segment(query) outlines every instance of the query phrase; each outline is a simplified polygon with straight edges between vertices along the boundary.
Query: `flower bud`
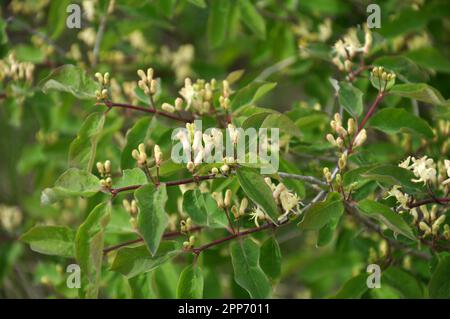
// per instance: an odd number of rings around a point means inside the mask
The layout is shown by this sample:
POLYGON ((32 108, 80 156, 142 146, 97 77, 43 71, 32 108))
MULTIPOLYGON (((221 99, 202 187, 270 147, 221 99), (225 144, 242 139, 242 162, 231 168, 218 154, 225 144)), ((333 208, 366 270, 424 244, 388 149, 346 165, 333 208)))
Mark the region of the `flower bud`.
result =
POLYGON ((225 207, 230 207, 231 203, 231 201, 232 193, 230 189, 227 189, 225 193, 224 206, 225 207))
POLYGON ((155 145, 154 148, 154 156, 155 162, 157 166, 161 166, 160 165, 162 162, 162 153, 160 149, 159 145, 155 145))
POLYGON ((106 160, 104 164, 104 170, 106 175, 109 175, 111 172, 111 162, 110 160, 106 160))
POLYGON ((217 205, 219 208, 223 208, 224 207, 224 203, 222 193, 218 192, 213 192, 212 195, 213 199, 216 201, 217 205))
POLYGON ((179 111, 182 110, 183 101, 182 98, 178 97, 175 100, 175 109, 179 111))
POLYGON ((352 135, 355 131, 355 120, 353 118, 349 118, 347 124, 347 128, 348 134, 352 135))
POLYGON ((174 113, 175 111, 175 107, 168 103, 163 103, 161 107, 163 110, 169 113, 174 113))
POLYGON ((141 79, 143 82, 144 84, 147 80, 147 78, 145 73, 142 69, 138 69, 140 70, 137 70, 137 74, 141 79))
POLYGON ((100 174, 100 175, 104 175, 105 171, 103 163, 99 162, 97 162, 96 165, 97 169, 100 174))
POLYGON ((242 198, 239 209, 239 215, 244 215, 246 210, 248 206, 248 201, 246 197, 245 197, 243 198, 242 198))
POLYGON ((215 175, 219 174, 219 172, 218 168, 214 167, 211 169, 211 174, 215 175))
POLYGON ((220 167, 220 171, 225 174, 229 171, 229 166, 226 164, 225 164, 220 167))
POLYGON ((195 166, 193 162, 191 161, 188 162, 186 168, 187 166, 188 171, 193 172, 195 168, 195 166))

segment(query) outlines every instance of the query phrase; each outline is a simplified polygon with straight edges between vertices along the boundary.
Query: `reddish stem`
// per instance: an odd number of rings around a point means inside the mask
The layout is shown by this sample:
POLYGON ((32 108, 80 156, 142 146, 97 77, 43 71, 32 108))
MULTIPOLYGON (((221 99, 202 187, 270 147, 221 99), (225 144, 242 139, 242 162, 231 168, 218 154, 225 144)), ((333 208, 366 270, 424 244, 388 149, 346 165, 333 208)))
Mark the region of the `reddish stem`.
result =
POLYGON ((430 198, 426 199, 418 201, 408 204, 409 209, 410 208, 413 208, 428 204, 435 203, 443 205, 450 203, 450 198, 430 198))
POLYGON ((130 109, 139 111, 158 115, 177 121, 183 122, 185 123, 189 123, 193 121, 193 119, 191 118, 186 119, 173 114, 162 111, 152 108, 147 108, 139 106, 129 104, 121 103, 117 103, 110 101, 106 101, 102 103, 96 103, 96 105, 104 105, 110 108, 116 107, 121 108, 130 109))

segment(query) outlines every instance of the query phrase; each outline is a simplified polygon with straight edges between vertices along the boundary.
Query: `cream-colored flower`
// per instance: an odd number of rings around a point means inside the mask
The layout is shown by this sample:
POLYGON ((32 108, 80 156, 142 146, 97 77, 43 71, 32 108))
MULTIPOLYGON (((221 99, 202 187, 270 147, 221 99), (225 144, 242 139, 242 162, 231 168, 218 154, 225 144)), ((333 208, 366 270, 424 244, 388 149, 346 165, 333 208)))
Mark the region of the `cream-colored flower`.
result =
POLYGON ((250 220, 254 220, 256 226, 259 227, 260 227, 259 221, 263 221, 268 219, 268 217, 262 209, 258 206, 250 213, 250 220))
POLYGON ((401 192, 399 189, 402 188, 398 185, 394 185, 388 193, 388 195, 386 198, 392 197, 392 196, 396 198, 397 202, 399 203, 402 208, 408 209, 409 195, 401 192))

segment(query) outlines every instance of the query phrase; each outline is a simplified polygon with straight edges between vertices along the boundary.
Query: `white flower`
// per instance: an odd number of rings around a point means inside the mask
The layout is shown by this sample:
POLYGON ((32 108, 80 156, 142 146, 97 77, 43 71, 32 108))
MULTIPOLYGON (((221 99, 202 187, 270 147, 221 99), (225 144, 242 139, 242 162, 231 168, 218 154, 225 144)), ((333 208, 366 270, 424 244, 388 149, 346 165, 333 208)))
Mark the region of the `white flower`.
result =
POLYGON ((412 158, 413 163, 410 167, 413 171, 414 175, 419 179, 412 179, 412 181, 417 183, 422 182, 425 184, 428 182, 433 182, 436 180, 436 176, 437 172, 435 163, 432 158, 427 158, 427 156, 424 156, 418 159, 412 158))
POLYGON ((394 185, 390 191, 388 191, 388 195, 386 198, 392 197, 392 196, 396 198, 398 203, 400 203, 400 206, 403 208, 408 209, 409 195, 407 194, 402 193, 399 189, 400 189, 400 186, 398 185, 394 185))
POLYGON ((185 81, 185 86, 180 90, 180 94, 185 100, 187 104, 186 110, 188 110, 190 106, 192 103, 195 93, 195 91, 191 81, 190 78, 186 78, 185 81))
POLYGON ((402 168, 409 169, 411 158, 411 156, 407 156, 409 157, 398 165, 398 166, 402 168))
POLYGON ((290 211, 295 208, 298 212, 298 208, 300 201, 297 195, 286 190, 285 190, 281 192, 280 196, 279 196, 282 207, 285 213, 291 212, 290 211))
POLYGON ((267 216, 262 210, 259 206, 257 206, 250 215, 250 220, 254 220, 256 226, 259 227, 260 227, 259 220, 263 221, 267 219, 267 216))

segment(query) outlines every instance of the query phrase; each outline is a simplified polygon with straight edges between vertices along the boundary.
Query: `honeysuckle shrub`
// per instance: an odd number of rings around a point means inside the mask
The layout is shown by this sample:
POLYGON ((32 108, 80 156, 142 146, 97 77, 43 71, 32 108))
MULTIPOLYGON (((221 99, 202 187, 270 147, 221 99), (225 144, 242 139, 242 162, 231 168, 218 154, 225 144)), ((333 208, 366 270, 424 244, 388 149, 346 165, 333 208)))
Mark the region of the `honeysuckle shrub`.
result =
POLYGON ((2 4, 0 26, 1 163, 0 168, 0 297, 131 298, 450 298, 450 231, 449 226, 450 180, 449 43, 448 1, 379 1, 382 28, 368 28, 365 1, 313 1, 189 0, 119 1, 12 1, 2 4), (248 139, 240 129, 271 132, 255 153, 247 144, 239 157, 238 143, 248 139), (81 7, 81 29, 67 27, 67 6, 73 2, 81 7), (228 138, 232 153, 216 151, 211 162, 206 157, 228 138), (188 152, 183 162, 176 160, 174 148, 188 152), (381 276, 380 287, 372 276, 378 267, 381 276))

